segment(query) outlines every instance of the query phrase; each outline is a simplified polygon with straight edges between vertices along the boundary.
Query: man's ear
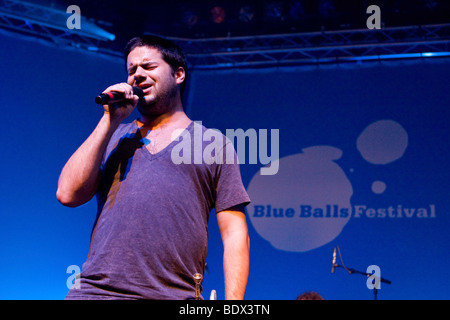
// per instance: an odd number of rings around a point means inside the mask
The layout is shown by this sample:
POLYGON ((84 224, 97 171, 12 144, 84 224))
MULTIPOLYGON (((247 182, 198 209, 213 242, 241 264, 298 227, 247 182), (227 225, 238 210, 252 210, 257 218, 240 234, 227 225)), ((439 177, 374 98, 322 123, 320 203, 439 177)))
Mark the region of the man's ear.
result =
POLYGON ((178 69, 174 72, 177 84, 181 84, 185 79, 186 73, 185 75, 185 71, 183 67, 178 67, 178 69))

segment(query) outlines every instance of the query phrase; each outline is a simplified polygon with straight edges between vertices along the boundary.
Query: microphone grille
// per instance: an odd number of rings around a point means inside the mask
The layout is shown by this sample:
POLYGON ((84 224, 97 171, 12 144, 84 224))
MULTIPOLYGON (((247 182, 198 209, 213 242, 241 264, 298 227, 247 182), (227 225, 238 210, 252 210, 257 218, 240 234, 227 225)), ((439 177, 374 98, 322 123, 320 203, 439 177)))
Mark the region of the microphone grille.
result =
POLYGON ((142 98, 144 95, 144 93, 142 89, 138 87, 133 87, 133 93, 136 95, 140 98, 142 98))

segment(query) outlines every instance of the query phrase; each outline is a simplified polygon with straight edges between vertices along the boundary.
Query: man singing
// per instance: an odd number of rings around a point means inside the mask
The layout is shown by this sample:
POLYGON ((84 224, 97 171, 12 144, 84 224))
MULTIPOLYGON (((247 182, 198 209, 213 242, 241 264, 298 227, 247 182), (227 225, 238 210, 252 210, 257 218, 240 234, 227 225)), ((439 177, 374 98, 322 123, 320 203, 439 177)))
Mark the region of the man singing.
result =
MULTIPOLYGON (((57 198, 64 205, 74 207, 84 204, 96 195, 98 203, 97 217, 92 232, 89 252, 80 277, 80 288, 72 288, 65 299, 193 299, 195 295, 194 273, 203 273, 206 261, 208 236, 208 220, 211 209, 215 209, 224 247, 225 299, 244 299, 249 267, 249 241, 244 209, 250 200, 242 183, 238 162, 208 161, 175 164, 171 157, 174 146, 183 139, 194 142, 194 138, 186 139, 196 131, 205 132, 207 128, 190 120, 183 110, 182 98, 187 72, 186 62, 182 51, 170 41, 156 36, 145 36, 131 39, 124 51, 128 75, 126 83, 113 84, 103 92, 122 94, 122 100, 104 105, 104 113, 94 131, 70 158, 62 170, 58 183, 57 198), (140 117, 127 125, 122 123, 137 106, 140 117), (142 99, 133 93, 133 86, 143 89, 142 99)), ((225 152, 230 141, 224 137, 220 151, 225 152)), ((210 156, 225 159, 223 153, 210 156)), ((192 145, 192 153, 197 152, 192 145)))

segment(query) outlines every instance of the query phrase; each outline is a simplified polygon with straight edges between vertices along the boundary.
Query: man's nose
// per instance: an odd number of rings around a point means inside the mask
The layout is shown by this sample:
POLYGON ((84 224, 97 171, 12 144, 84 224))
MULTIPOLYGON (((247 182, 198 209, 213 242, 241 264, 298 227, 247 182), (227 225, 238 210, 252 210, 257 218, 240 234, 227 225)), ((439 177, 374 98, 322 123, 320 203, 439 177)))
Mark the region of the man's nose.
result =
POLYGON ((141 67, 139 66, 136 70, 135 74, 134 75, 135 82, 138 83, 142 82, 146 77, 146 75, 145 70, 141 67))

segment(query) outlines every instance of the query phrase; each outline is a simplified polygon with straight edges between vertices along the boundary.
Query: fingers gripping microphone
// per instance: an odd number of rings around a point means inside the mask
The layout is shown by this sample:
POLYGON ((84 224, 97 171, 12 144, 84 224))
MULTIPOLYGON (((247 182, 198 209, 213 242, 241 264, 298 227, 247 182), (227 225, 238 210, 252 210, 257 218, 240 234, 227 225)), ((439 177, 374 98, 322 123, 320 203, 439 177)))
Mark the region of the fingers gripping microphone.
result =
POLYGON ((331 273, 334 273, 336 262, 336 248, 335 246, 333 253, 332 266, 331 273))
MULTIPOLYGON (((107 93, 102 93, 95 98, 95 102, 98 104, 107 104, 109 103, 123 101, 124 99, 124 95, 123 93, 115 92, 111 92, 107 93)), ((138 96, 140 100, 144 97, 144 93, 142 89, 138 87, 133 87, 133 94, 138 96)))

